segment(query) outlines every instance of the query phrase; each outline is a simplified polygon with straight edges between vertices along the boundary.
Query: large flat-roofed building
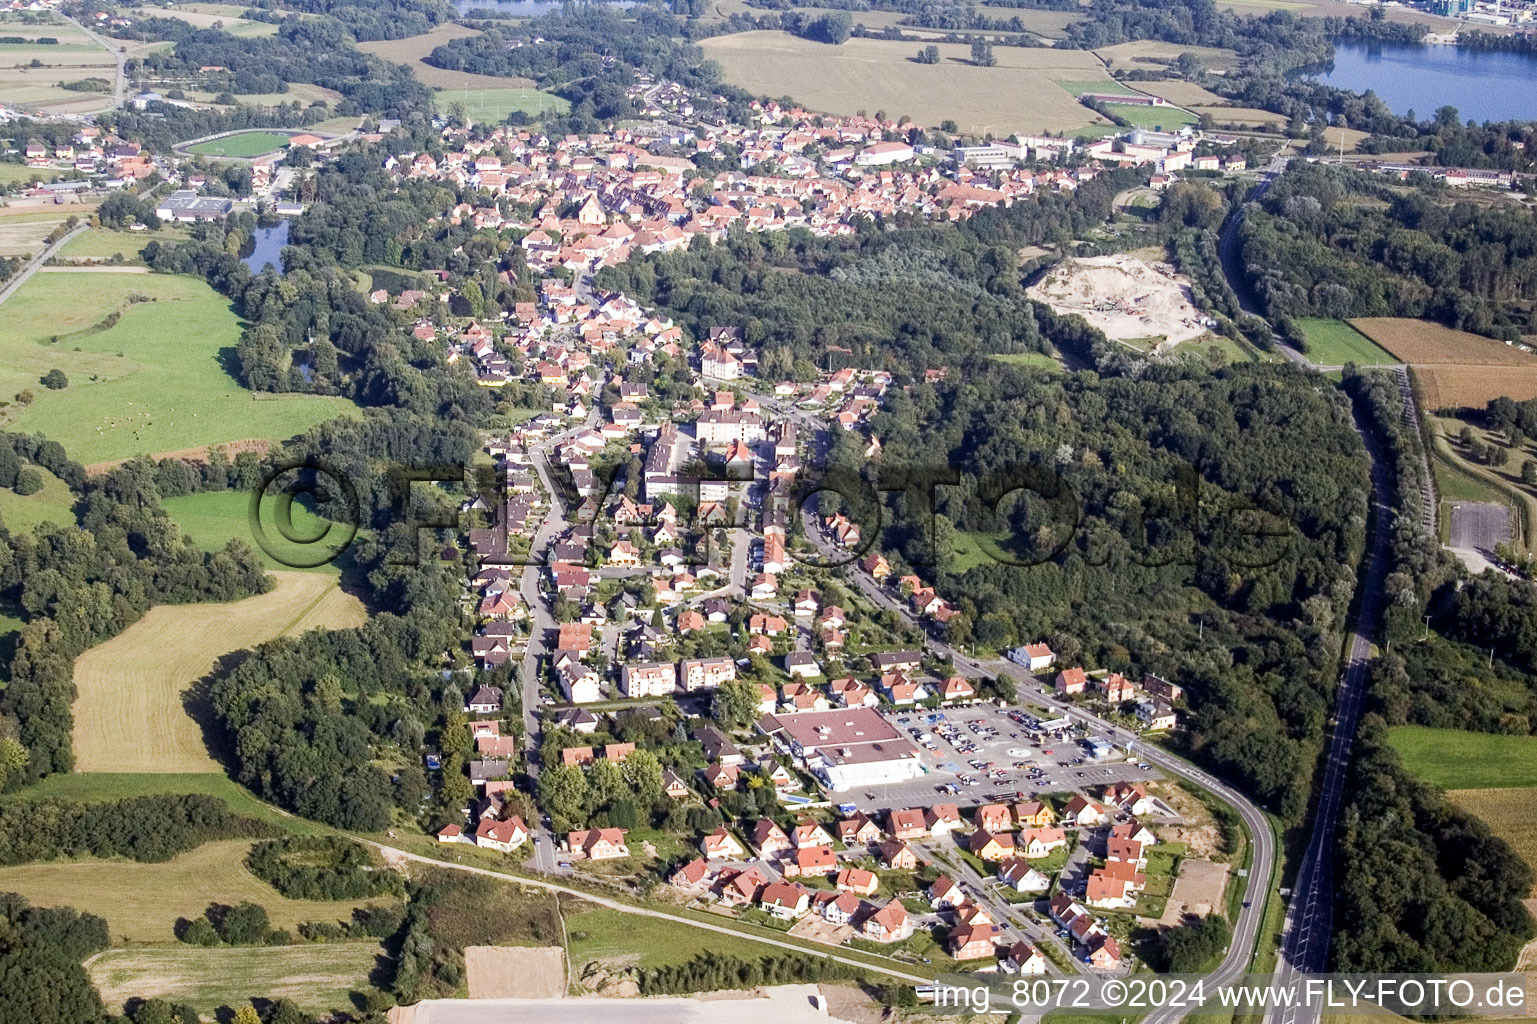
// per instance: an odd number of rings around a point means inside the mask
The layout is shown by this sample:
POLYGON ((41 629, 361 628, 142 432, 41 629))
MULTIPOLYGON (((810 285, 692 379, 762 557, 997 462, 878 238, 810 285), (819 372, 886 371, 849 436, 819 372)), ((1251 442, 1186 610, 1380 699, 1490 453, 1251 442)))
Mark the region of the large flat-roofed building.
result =
POLYGON ((234 203, 228 198, 198 196, 195 190, 179 190, 162 200, 156 207, 156 216, 163 220, 173 220, 179 222, 207 221, 221 219, 231 212, 234 203))
POLYGON ((923 774, 918 753, 893 726, 871 708, 858 707, 763 716, 758 728, 798 759, 831 789, 837 791, 910 780, 923 774))

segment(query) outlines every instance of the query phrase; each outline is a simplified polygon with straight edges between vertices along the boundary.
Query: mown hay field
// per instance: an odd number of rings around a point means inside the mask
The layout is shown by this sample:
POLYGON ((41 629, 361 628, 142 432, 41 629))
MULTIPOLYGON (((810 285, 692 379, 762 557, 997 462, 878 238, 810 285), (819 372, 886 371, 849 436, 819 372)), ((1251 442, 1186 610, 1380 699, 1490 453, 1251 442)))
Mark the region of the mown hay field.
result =
POLYGON ((251 843, 249 839, 210 842, 159 864, 88 858, 0 867, 0 891, 17 891, 38 907, 69 905, 104 917, 113 943, 176 944, 174 929, 178 918, 197 918, 213 903, 233 905, 246 900, 266 907, 273 927, 292 930, 306 921, 332 922, 349 920, 353 907, 367 905, 369 901, 314 901, 289 899, 245 869, 243 862, 251 843))
POLYGON ((367 614, 358 599, 338 589, 335 578, 321 573, 275 572, 277 586, 269 593, 230 603, 156 606, 121 634, 76 658, 73 742, 79 772, 199 772, 220 770, 208 753, 201 727, 184 704, 188 690, 212 670, 220 657, 278 637, 316 628, 344 628, 362 624, 367 614))
POLYGON ((384 954, 381 946, 370 942, 346 942, 333 944, 274 947, 201 948, 182 945, 176 948, 107 950, 89 963, 88 971, 109 1009, 116 1009, 130 999, 157 997, 193 1006, 206 1019, 213 1019, 218 1008, 242 1005, 254 999, 289 999, 303 1010, 320 1015, 333 1010, 352 1010, 350 992, 367 988, 368 978, 384 954))
POLYGON ((1237 67, 1237 54, 1232 50, 1151 40, 1138 40, 1096 49, 1093 53, 1102 59, 1112 72, 1126 70, 1158 68, 1174 61, 1181 55, 1187 53, 1198 59, 1207 70, 1221 71, 1237 67))
MULTIPOLYGON (((1453 803, 1483 820, 1495 834, 1506 840, 1537 873, 1537 787, 1520 788, 1451 790, 1447 794, 1453 803)), ((1537 884, 1531 894, 1537 897, 1537 884)))
POLYGON ((446 23, 434 27, 429 32, 396 40, 367 41, 357 44, 360 50, 409 67, 415 77, 423 84, 432 88, 461 89, 503 89, 511 87, 532 87, 536 84, 530 79, 514 77, 506 78, 438 68, 425 62, 424 58, 439 46, 454 39, 480 35, 479 30, 452 23, 446 23))
POLYGON ((700 44, 708 57, 722 65, 725 81, 758 94, 788 96, 812 109, 842 115, 883 110, 891 117, 909 116, 922 125, 931 126, 952 118, 962 131, 994 133, 1060 131, 1106 122, 1056 84, 1056 80, 1083 81, 1101 77, 1104 69, 1094 55, 1085 51, 1010 47, 996 47, 996 67, 977 67, 971 63, 969 46, 937 43, 942 59, 937 65, 922 65, 913 59, 919 47, 907 42, 854 38, 838 46, 814 42, 776 31, 755 31, 704 39, 700 44))

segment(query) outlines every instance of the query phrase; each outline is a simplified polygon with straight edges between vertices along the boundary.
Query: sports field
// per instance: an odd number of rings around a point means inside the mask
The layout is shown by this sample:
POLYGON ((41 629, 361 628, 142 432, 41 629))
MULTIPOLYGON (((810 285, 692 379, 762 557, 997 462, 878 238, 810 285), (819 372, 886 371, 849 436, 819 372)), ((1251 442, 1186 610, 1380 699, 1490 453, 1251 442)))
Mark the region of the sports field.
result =
POLYGON ((358 599, 338 589, 335 579, 320 573, 274 572, 277 586, 270 592, 236 602, 156 606, 126 631, 76 658, 73 739, 77 772, 204 772, 220 770, 207 751, 203 731, 192 715, 199 709, 186 692, 211 671, 220 657, 282 635, 296 634, 312 628, 342 628, 360 625, 367 616, 358 599))
POLYGON ((220 1007, 242 1005, 253 999, 289 999, 303 1010, 316 1014, 353 1009, 349 993, 368 987, 367 979, 385 953, 378 944, 367 942, 344 942, 331 944, 272 947, 203 948, 180 945, 174 948, 109 950, 90 961, 88 971, 109 1010, 116 1011, 129 999, 157 997, 192 1006, 209 1020, 220 1007))
POLYGON ((243 158, 259 156, 282 149, 287 145, 289 136, 268 131, 250 131, 226 136, 187 147, 186 152, 196 155, 243 158))
POLYGON ((0 521, 13 533, 29 533, 38 524, 47 521, 63 524, 73 524, 75 520, 73 510, 75 497, 66 484, 52 473, 40 467, 32 467, 43 479, 44 487, 34 494, 23 496, 8 488, 0 488, 0 521))
POLYGON ((1307 342, 1307 356, 1312 361, 1321 364, 1339 366, 1351 361, 1361 365, 1395 365, 1398 361, 1349 324, 1338 320, 1315 318, 1298 318, 1296 322, 1303 332, 1307 342))
MULTIPOLYGON (((1509 842, 1521 857, 1537 872, 1537 787, 1522 788, 1449 790, 1448 796, 1456 805, 1480 818, 1499 836, 1509 842)), ((1537 886, 1532 893, 1537 896, 1537 886)))
POLYGON ((962 131, 1006 133, 1069 129, 1105 121, 1081 105, 1056 80, 1081 82, 1101 78, 1104 69, 1091 52, 1045 48, 997 47, 995 68, 972 66, 969 46, 937 43, 942 59, 938 65, 921 65, 913 59, 920 47, 908 42, 855 38, 835 47, 775 31, 753 31, 700 40, 706 56, 722 65, 725 81, 761 95, 789 96, 813 109, 844 115, 882 110, 890 117, 909 116, 926 127, 952 118, 962 131))
MULTIPOLYGON (((161 503, 173 520, 203 551, 221 550, 230 539, 238 539, 257 549, 266 568, 277 571, 290 570, 290 563, 304 564, 318 559, 320 555, 339 552, 348 540, 348 531, 339 525, 330 523, 312 511, 305 498, 296 499, 290 506, 292 534, 302 539, 324 538, 312 545, 287 542, 275 521, 276 495, 264 500, 261 511, 261 524, 268 542, 281 560, 275 559, 257 539, 249 519, 249 494, 243 491, 208 492, 163 499, 161 503)), ((337 575, 340 570, 334 562, 299 571, 337 575)))
POLYGON ((29 407, 14 404, 0 413, 0 428, 42 433, 64 445, 73 459, 85 464, 252 438, 285 439, 335 416, 355 413, 355 405, 342 398, 295 395, 253 395, 231 376, 228 368, 242 329, 227 301, 201 280, 183 276, 119 274, 83 271, 35 274, 5 305, 0 320, 0 394, 7 398, 27 388, 37 397, 29 407), (69 388, 55 392, 39 386, 39 377, 57 366, 69 379, 69 388))
POLYGON ((1390 729, 1389 740, 1410 773, 1446 789, 1497 789, 1537 787, 1537 737, 1503 735, 1408 726, 1390 729))
POLYGON ((1133 127, 1158 130, 1171 130, 1197 123, 1199 118, 1184 110, 1174 106, 1161 106, 1153 107, 1135 104, 1105 103, 1103 105, 1107 111, 1124 120, 1133 127))
POLYGON ((476 123, 501 123, 513 112, 520 110, 535 116, 553 111, 563 113, 569 110, 569 100, 531 87, 462 89, 444 88, 434 90, 438 109, 446 112, 452 103, 464 103, 467 116, 476 123))
POLYGON ((369 901, 313 901, 289 899, 247 871, 242 863, 251 843, 249 839, 210 842, 159 864, 88 858, 0 867, 0 891, 20 892, 37 906, 73 905, 106 918, 113 942, 175 944, 174 927, 178 917, 195 918, 214 902, 232 904, 248 900, 266 907, 274 927, 291 929, 305 921, 335 921, 348 919, 354 906, 366 905, 369 901))

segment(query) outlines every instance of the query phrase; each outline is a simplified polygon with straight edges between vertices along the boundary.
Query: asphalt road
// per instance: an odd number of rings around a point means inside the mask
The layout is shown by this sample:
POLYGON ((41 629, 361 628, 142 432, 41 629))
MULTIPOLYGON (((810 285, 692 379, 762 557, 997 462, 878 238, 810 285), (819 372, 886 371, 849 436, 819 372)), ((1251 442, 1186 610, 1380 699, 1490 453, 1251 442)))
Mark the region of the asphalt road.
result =
POLYGON ((122 51, 123 43, 110 40, 100 35, 84 24, 72 17, 65 15, 65 20, 71 22, 95 42, 106 49, 112 56, 116 65, 112 109, 120 109, 124 105, 127 79, 126 70, 127 57, 122 51))

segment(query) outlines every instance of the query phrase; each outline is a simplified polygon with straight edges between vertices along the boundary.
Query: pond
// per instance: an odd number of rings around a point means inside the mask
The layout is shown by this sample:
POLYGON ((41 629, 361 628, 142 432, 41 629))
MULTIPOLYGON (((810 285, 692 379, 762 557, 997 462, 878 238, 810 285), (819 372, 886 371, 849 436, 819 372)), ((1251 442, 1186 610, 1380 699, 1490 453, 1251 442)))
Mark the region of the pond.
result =
POLYGON ((284 273, 280 250, 288 243, 289 229, 289 221, 284 219, 270 227, 257 227, 254 237, 245 247, 248 251, 243 250, 242 262, 254 274, 259 274, 268 265, 272 266, 280 276, 284 273))
POLYGON ((1358 92, 1372 91, 1400 116, 1411 110, 1420 121, 1432 118, 1437 108, 1448 104, 1457 108, 1461 120, 1492 121, 1537 119, 1537 59, 1518 53, 1464 50, 1450 45, 1400 46, 1351 43, 1337 45, 1333 66, 1307 76, 1337 88, 1358 92))

